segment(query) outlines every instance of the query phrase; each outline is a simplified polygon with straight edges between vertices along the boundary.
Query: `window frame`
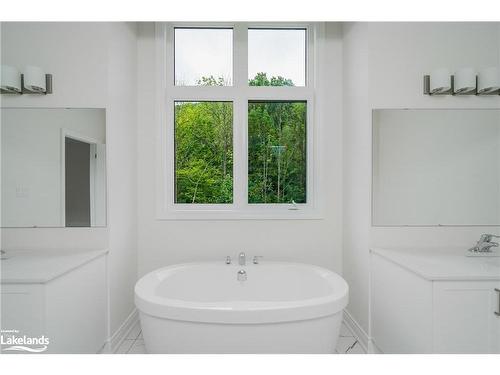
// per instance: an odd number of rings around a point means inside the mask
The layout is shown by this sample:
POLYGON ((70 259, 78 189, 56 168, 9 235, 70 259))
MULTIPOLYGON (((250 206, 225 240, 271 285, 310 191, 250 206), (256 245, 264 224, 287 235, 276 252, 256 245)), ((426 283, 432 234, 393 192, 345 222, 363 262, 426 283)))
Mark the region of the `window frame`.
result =
POLYGON ((240 219, 321 219, 323 215, 322 193, 318 181, 320 173, 320 146, 318 141, 321 137, 321 121, 319 108, 322 104, 318 92, 323 89, 320 78, 323 73, 318 63, 321 59, 318 55, 323 52, 320 46, 324 39, 324 24, 320 23, 186 23, 155 23, 156 57, 157 137, 157 150, 156 215, 158 220, 217 220, 240 219), (228 101, 233 103, 233 204, 198 204, 174 203, 175 161, 175 120, 174 105, 175 101, 228 101), (307 162, 306 203, 299 204, 275 203, 248 203, 248 103, 252 101, 307 101, 306 141, 307 145, 307 162), (175 28, 233 28, 233 69, 232 86, 175 86, 174 32, 175 28), (248 86, 248 30, 253 28, 276 29, 306 29, 306 86, 248 86))

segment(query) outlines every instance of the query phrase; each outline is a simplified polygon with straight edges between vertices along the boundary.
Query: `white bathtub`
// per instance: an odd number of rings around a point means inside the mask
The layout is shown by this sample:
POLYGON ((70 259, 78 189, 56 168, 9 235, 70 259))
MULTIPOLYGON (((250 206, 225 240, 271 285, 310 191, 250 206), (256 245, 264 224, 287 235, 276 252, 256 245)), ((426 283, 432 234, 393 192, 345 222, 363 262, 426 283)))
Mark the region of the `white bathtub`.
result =
POLYGON ((333 353, 339 333, 343 311, 348 301, 348 285, 339 275, 323 268, 304 264, 269 262, 244 266, 211 262, 203 262, 170 266, 153 271, 140 279, 135 288, 135 302, 140 314, 140 319, 147 353, 333 353), (247 281, 237 281, 237 271, 244 269, 247 274, 247 281))

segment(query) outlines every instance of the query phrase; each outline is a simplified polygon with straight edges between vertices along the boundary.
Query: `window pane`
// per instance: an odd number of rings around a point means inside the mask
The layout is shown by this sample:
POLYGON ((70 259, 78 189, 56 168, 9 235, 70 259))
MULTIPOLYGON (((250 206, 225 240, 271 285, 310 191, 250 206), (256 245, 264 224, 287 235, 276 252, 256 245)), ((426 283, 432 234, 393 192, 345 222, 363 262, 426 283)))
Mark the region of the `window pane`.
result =
POLYGON ((306 29, 248 29, 248 77, 250 86, 305 86, 306 78, 306 29))
POLYGON ((175 105, 175 203, 233 203, 233 146, 232 142, 233 108, 232 102, 195 102, 177 101, 175 105))
POLYGON ((299 102, 288 101, 284 102, 250 102, 248 108, 248 130, 249 134, 248 147, 248 184, 249 194, 248 199, 249 203, 289 203, 293 201, 297 203, 306 203, 306 173, 307 169, 306 154, 306 111, 307 103, 303 101, 299 102))
POLYGON ((220 29, 212 28, 208 29, 194 28, 175 28, 175 85, 184 86, 211 85, 227 86, 232 85, 233 41, 233 29, 220 29))

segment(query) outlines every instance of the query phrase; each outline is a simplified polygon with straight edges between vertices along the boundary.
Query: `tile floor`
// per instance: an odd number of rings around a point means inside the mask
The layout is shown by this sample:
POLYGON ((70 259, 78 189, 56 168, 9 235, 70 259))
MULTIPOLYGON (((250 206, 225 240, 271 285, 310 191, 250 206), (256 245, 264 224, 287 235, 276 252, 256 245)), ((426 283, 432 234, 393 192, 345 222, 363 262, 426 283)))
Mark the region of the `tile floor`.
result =
POLYGON ((144 342, 142 335, 141 328, 139 322, 138 321, 134 327, 131 330, 116 352, 116 354, 146 354, 144 342))
MULTIPOLYGON (((139 322, 138 321, 129 333, 116 352, 116 354, 146 354, 144 342, 139 322)), ((337 344, 336 353, 341 354, 366 354, 361 346, 343 321, 341 328, 340 335, 337 344)))
POLYGON ((337 343, 336 349, 336 353, 341 354, 366 354, 365 350, 362 347, 349 329, 343 321, 342 323, 340 333, 337 343))

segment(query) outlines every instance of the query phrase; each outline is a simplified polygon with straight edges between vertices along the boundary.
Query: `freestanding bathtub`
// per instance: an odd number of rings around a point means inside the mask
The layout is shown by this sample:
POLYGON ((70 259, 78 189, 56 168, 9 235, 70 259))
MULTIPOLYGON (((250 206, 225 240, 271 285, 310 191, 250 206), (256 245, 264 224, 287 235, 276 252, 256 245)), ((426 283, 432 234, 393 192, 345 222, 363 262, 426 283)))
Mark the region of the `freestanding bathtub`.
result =
POLYGON ((312 265, 291 263, 265 262, 243 266, 211 262, 202 262, 170 266, 156 270, 142 277, 135 286, 135 302, 140 314, 140 320, 147 353, 334 353, 342 319, 342 312, 348 301, 348 286, 344 279, 332 271, 312 265), (247 280, 239 281, 237 277, 238 271, 244 271, 247 280))

